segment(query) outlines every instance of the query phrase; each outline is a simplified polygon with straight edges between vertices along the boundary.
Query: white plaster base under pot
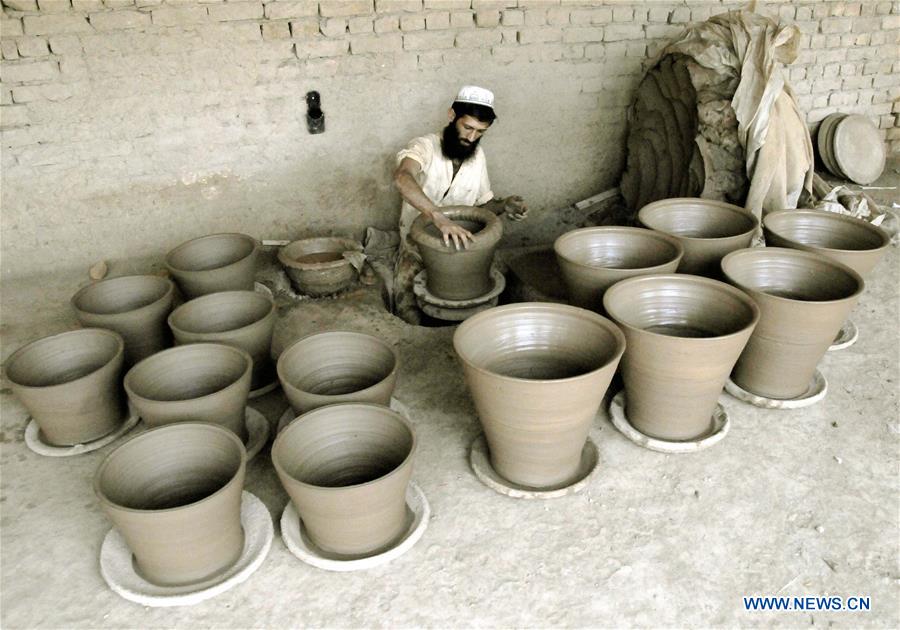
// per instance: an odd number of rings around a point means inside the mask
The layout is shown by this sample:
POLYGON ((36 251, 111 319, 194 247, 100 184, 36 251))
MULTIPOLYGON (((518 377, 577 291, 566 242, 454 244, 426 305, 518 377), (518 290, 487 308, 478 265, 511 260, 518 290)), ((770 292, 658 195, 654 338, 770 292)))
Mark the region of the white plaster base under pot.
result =
POLYGON ((835 351, 847 348, 853 345, 859 339, 859 331, 857 327, 853 322, 848 320, 844 324, 835 338, 832 344, 828 349, 828 351, 835 351))
POLYGON ((277 377, 273 381, 267 384, 249 392, 248 398, 252 400, 260 397, 272 392, 280 386, 280 383, 277 377))
POLYGON ((385 551, 365 557, 345 558, 327 553, 315 546, 309 538, 293 504, 289 501, 282 514, 281 521, 282 538, 289 551, 300 560, 314 567, 330 571, 343 572, 364 570, 379 566, 389 562, 409 551, 423 535, 429 524, 431 511, 427 499, 419 486, 411 481, 407 488, 406 498, 409 526, 397 544, 385 551))
MULTIPOLYGON (((245 427, 247 431, 248 437, 244 444, 247 454, 247 460, 249 461, 255 457, 267 443, 270 432, 270 427, 268 422, 264 416, 260 412, 249 406, 245 408, 245 427)), ((146 424, 142 423, 142 428, 147 429, 146 424)))
POLYGON ((538 499, 552 499, 574 494, 586 487, 599 469, 599 455, 598 450, 594 442, 588 437, 582 450, 579 468, 573 478, 564 485, 541 489, 534 488, 518 485, 500 476, 494 469, 491 463, 488 445, 484 434, 480 434, 473 442, 470 451, 470 464, 475 475, 484 485, 499 493, 512 498, 529 500, 538 499))
POLYGON ((271 298, 274 298, 273 290, 261 282, 255 281, 254 284, 254 290, 258 293, 265 295, 271 298))
POLYGON ((274 527, 268 510, 261 500, 251 493, 243 490, 241 508, 241 522, 245 538, 243 552, 235 564, 219 575, 202 582, 181 586, 164 586, 150 583, 138 574, 134 566, 133 555, 120 534, 113 527, 104 538, 100 553, 100 573, 112 591, 128 600, 149 607, 191 606, 218 595, 244 582, 256 571, 266 558, 274 536, 274 527))
MULTIPOLYGON (((292 407, 288 406, 279 419, 276 432, 276 436, 278 434, 295 419, 299 416, 293 411, 292 407)), ((396 398, 392 396, 389 407, 394 411, 401 414, 407 421, 412 422, 410 416, 408 407, 396 398)))
POLYGON ((447 300, 433 295, 427 288, 427 272, 424 270, 418 273, 414 279, 413 290, 420 308, 429 316, 446 321, 462 321, 477 313, 497 305, 500 293, 505 289, 506 283, 505 277, 496 267, 492 267, 490 272, 493 283, 492 289, 483 295, 465 300, 447 300))
POLYGON ((758 407, 773 409, 796 409, 810 406, 825 398, 827 391, 827 381, 822 373, 817 369, 806 392, 798 397, 789 399, 775 399, 757 395, 743 389, 729 378, 724 389, 731 395, 739 400, 746 402, 758 407))
POLYGON ((30 418, 25 430, 24 440, 28 448, 39 455, 51 457, 66 457, 79 455, 97 450, 116 441, 137 425, 139 418, 129 407, 128 418, 118 428, 104 436, 85 443, 68 446, 59 446, 50 444, 45 441, 37 423, 34 419, 30 418))
POLYGON ((648 436, 636 429, 627 418, 626 409, 625 390, 616 394, 611 400, 609 410, 610 419, 615 428, 628 439, 639 446, 662 453, 675 454, 694 453, 708 448, 720 442, 729 432, 731 425, 730 419, 727 412, 721 404, 717 404, 712 417, 712 428, 710 432, 699 438, 692 440, 669 440, 648 436))

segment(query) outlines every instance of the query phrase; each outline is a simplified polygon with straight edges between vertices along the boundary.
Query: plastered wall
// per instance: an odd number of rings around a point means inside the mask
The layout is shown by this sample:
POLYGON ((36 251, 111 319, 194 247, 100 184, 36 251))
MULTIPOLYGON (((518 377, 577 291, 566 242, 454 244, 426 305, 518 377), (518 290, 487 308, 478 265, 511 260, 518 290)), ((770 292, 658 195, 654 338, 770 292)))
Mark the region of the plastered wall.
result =
MULTIPOLYGON (((622 167, 627 104, 647 58, 686 24, 746 3, 709 0, 653 2, 546 0, 306 0, 238 1, 124 0, 4 0, 0 32, 0 137, 2 141, 2 202, 0 262, 3 277, 24 277, 109 259, 158 256, 185 239, 217 231, 242 231, 260 238, 287 238, 328 233, 360 235, 367 224, 389 229, 396 221, 399 201, 390 181, 394 153, 413 136, 437 130, 446 123, 446 109, 460 84, 475 83, 495 90, 500 119, 484 140, 496 194, 523 194, 536 217, 616 185, 622 167), (324 135, 307 134, 304 96, 308 90, 320 91, 327 122, 324 135)), ((788 73, 812 124, 836 110, 866 113, 880 126, 892 151, 900 151, 897 117, 900 92, 900 2, 759 2, 760 11, 797 23, 804 33, 804 51, 788 73)))

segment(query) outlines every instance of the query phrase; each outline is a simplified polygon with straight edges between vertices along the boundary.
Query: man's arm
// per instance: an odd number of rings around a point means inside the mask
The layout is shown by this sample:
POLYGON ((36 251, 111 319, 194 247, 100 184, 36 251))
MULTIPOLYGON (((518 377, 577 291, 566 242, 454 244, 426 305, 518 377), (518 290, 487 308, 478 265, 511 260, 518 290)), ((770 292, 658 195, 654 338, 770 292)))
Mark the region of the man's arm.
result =
POLYGON ((394 182, 403 199, 433 222, 436 227, 441 231, 445 245, 449 246, 451 237, 457 250, 461 243, 464 247, 468 247, 468 241, 472 239, 472 234, 467 230, 444 216, 436 205, 427 197, 415 178, 421 170, 421 165, 414 159, 406 157, 400 163, 394 173, 394 182))
POLYGON ((512 196, 504 198, 494 198, 479 207, 487 209, 497 215, 505 215, 506 218, 513 221, 520 221, 527 217, 528 210, 521 196, 512 196))

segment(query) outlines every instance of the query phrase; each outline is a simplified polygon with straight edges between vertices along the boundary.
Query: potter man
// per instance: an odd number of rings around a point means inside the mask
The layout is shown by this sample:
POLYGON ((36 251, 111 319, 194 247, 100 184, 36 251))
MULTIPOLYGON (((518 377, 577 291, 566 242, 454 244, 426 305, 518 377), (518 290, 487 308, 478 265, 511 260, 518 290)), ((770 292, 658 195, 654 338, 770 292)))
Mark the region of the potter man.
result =
POLYGON ((475 86, 463 86, 448 112, 449 123, 440 134, 434 133, 411 140, 406 148, 398 153, 394 181, 403 199, 399 228, 401 240, 397 263, 394 271, 393 298, 395 313, 409 323, 419 323, 420 316, 412 289, 414 276, 423 268, 416 244, 409 237, 410 226, 420 213, 429 218, 440 231, 446 247, 466 247, 472 238, 471 233, 442 214, 440 209, 458 206, 481 206, 516 222, 526 217, 527 209, 521 197, 495 198, 491 189, 484 152, 479 145, 480 139, 496 119, 493 94, 489 90, 475 86))

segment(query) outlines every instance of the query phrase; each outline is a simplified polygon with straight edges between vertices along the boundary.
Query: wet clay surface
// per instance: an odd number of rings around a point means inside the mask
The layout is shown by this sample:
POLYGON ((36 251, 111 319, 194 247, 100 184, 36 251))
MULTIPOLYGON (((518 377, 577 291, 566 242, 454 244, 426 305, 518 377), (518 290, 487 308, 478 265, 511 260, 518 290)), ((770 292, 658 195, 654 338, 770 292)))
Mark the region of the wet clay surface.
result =
MULTIPOLYGON (((367 332, 395 344, 402 362, 395 396, 408 406, 419 444, 413 476, 432 505, 432 520, 422 539, 402 557, 373 570, 344 574, 317 570, 297 560, 285 547, 278 532, 267 560, 245 584, 197 607, 149 610, 109 592, 98 571, 98 549, 109 527, 88 482, 109 448, 61 462, 32 454, 21 441, 27 414, 14 397, 0 389, 0 468, 0 533, 3 549, 1 601, 4 627, 71 628, 171 627, 426 626, 802 626, 896 627, 896 536, 900 511, 898 463, 898 288, 895 279, 875 272, 852 317, 862 332, 854 347, 824 356, 819 366, 829 379, 829 395, 816 406, 799 410, 764 410, 725 398, 734 425, 727 438, 710 450, 688 456, 668 456, 637 447, 612 427, 603 411, 592 423, 589 436, 598 446, 601 470, 581 493, 547 502, 513 501, 485 487, 468 468, 469 447, 481 430, 450 342, 454 328, 411 328, 386 313, 377 289, 353 290, 336 299, 289 301, 279 292, 274 351, 304 334, 334 328, 367 332), (871 612, 744 612, 742 595, 775 594, 804 596, 809 593, 871 596, 871 612)), ((67 303, 84 272, 5 286, 1 351, 4 358, 26 341, 77 325, 67 303)), ((267 448, 248 465, 246 488, 263 500, 277 524, 288 498, 277 479, 267 448)), ((250 403, 274 424, 288 404, 280 390, 250 403)), ((899 268, 900 252, 892 248, 878 270, 899 268)))

